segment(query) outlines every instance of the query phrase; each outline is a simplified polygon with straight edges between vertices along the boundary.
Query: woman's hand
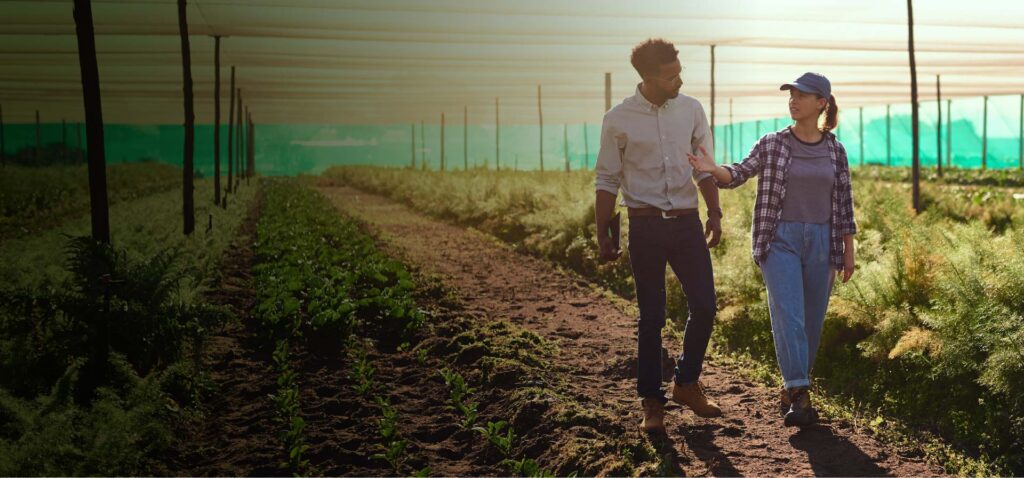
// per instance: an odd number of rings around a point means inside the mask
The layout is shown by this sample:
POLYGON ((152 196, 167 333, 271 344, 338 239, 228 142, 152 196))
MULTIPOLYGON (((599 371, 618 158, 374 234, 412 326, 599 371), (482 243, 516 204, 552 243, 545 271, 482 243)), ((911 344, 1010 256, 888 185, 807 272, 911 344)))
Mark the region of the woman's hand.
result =
POLYGON ((845 249, 843 261, 843 271, 842 282, 845 283, 849 281, 854 272, 855 264, 855 253, 852 247, 845 249))
POLYGON ((713 173, 718 166, 715 164, 714 159, 709 156, 705 149, 702 146, 698 148, 701 152, 703 154, 699 157, 687 152, 688 159, 693 168, 700 172, 713 173))

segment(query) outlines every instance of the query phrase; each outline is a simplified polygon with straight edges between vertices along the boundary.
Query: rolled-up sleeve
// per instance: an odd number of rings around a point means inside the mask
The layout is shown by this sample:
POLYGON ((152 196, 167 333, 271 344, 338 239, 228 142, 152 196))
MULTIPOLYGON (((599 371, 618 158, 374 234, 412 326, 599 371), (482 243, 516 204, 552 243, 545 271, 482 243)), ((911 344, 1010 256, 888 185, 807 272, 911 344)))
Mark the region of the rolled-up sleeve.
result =
POLYGON ((722 166, 731 173, 732 179, 729 183, 721 183, 716 178, 715 183, 720 188, 729 189, 735 188, 745 183, 747 180, 756 175, 762 170, 764 163, 765 144, 768 134, 754 145, 747 157, 742 162, 722 166))
MULTIPOLYGON (((691 139, 691 152, 695 155, 701 155, 700 148, 703 147, 710 157, 714 157, 714 147, 713 132, 711 132, 705 112, 701 104, 695 101, 696 105, 694 109, 694 124, 693 135, 691 139)), ((699 184, 703 180, 711 176, 711 174, 706 172, 700 172, 694 167, 692 174, 694 181, 699 184)))
POLYGON ((597 191, 606 191, 614 195, 618 194, 622 177, 624 144, 620 144, 623 137, 614 125, 611 117, 607 113, 603 121, 600 139, 600 146, 595 168, 596 175, 595 186, 597 191))

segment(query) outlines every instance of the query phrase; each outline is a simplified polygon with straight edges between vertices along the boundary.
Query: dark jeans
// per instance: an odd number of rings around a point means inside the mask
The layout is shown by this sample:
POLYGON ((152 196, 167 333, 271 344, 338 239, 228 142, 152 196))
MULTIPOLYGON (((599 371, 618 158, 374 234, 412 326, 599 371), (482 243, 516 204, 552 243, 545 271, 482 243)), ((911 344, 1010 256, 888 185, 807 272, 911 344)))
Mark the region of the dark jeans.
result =
POLYGON ((668 219, 657 217, 635 217, 629 219, 629 253, 640 313, 638 324, 638 374, 637 391, 640 397, 667 400, 661 386, 662 364, 662 332, 666 319, 666 264, 670 265, 681 285, 688 302, 689 316, 685 326, 683 350, 676 362, 675 379, 678 384, 696 382, 699 377, 712 331, 716 308, 716 300, 711 259, 700 219, 695 214, 668 219))

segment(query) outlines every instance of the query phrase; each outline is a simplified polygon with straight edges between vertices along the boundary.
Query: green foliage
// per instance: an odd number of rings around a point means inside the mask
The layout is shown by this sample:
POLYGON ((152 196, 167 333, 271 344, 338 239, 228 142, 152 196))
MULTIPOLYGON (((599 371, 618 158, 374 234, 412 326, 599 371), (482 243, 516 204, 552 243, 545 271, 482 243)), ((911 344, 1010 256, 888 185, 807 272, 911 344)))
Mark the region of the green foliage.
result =
POLYGON ((477 409, 478 403, 467 400, 468 396, 476 391, 475 389, 468 386, 463 377, 457 372, 446 367, 439 372, 450 390, 450 407, 457 411, 462 417, 459 423, 461 428, 466 429, 471 429, 475 423, 478 415, 477 409))
POLYGON ((397 428, 397 411, 392 407, 387 399, 381 397, 377 397, 377 403, 381 410, 382 417, 378 421, 379 433, 383 441, 381 448, 383 452, 372 455, 372 459, 378 459, 387 461, 396 475, 400 474, 406 455, 406 441, 400 438, 397 428))
POLYGON ((0 475, 10 476, 67 475, 140 475, 153 473, 161 468, 154 460, 155 455, 169 445, 172 437, 168 424, 176 418, 167 397, 160 389, 162 375, 158 372, 140 378, 121 355, 111 355, 112 380, 107 386, 99 389, 95 400, 85 407, 76 405, 73 400, 80 370, 85 362, 81 359, 73 361, 50 391, 33 399, 19 398, 0 388, 0 475))
POLYGON ((367 357, 365 352, 362 348, 354 347, 353 350, 354 360, 349 377, 356 383, 353 386, 355 391, 360 395, 365 395, 369 393, 373 386, 375 369, 367 357))
POLYGON ((4 345, 0 354, 0 386, 22 396, 32 396, 43 391, 52 384, 75 357, 88 356, 101 340, 109 345, 110 350, 122 354, 141 375, 157 367, 172 364, 180 358, 186 340, 201 341, 204 330, 228 317, 226 311, 201 303, 187 303, 180 301, 177 291, 185 276, 178 263, 175 250, 163 250, 144 260, 130 260, 125 250, 97 242, 87 237, 69 238, 67 245, 69 278, 61 287, 31 291, 10 291, 0 293, 0 344, 4 345))
MULTIPOLYGON (((921 167, 920 172, 920 180, 925 183, 932 183, 952 185, 968 185, 1010 187, 1024 187, 1024 179, 1019 171, 1011 169, 991 169, 983 171, 975 169, 943 168, 943 173, 940 177, 936 168, 932 167, 921 167)), ((853 169, 856 179, 871 181, 911 182, 913 169, 905 167, 889 167, 867 166, 853 169)))
POLYGON ((303 454, 308 450, 309 446, 305 443, 304 436, 305 421, 301 416, 301 411, 299 401, 299 389, 296 381, 297 375, 290 365, 288 343, 285 339, 277 343, 272 356, 275 368, 279 374, 277 381, 279 389, 278 393, 271 395, 275 408, 278 420, 283 429, 280 435, 287 460, 279 465, 297 475, 306 471, 309 466, 309 461, 303 458, 303 454))
POLYGON ((267 326, 267 333, 277 337, 306 334, 326 349, 343 349, 357 327, 394 346, 406 341, 421 327, 425 317, 411 297, 414 285, 405 266, 378 252, 371 238, 360 231, 358 223, 343 219, 322 196, 294 181, 269 179, 266 184, 266 208, 258 224, 257 261, 254 271, 258 300, 256 311, 267 326))
MULTIPOLYGON (((1020 193, 998 188, 1021 185, 1007 172, 947 172, 945 183, 923 184, 925 214, 915 215, 911 206, 910 187, 889 170, 863 168, 854 171, 854 194, 857 223, 857 271, 850 283, 835 286, 814 372, 819 385, 918 426, 936 427, 948 441, 991 464, 991 470, 1019 474, 1024 468, 1024 362, 1021 358, 1024 342, 1024 231, 1024 209, 1020 193)), ((629 298, 633 293, 627 254, 616 263, 598 264, 593 240, 593 172, 553 173, 498 173, 482 171, 437 173, 362 167, 328 169, 325 176, 411 205, 434 216, 489 232, 533 253, 570 268, 629 298)), ((756 185, 722 192, 724 239, 712 252, 720 310, 713 340, 725 351, 747 355, 771 367, 775 359, 766 297, 760 271, 750 258, 750 229, 756 185)), ((668 314, 680 329, 687 314, 687 303, 679 287, 669 287, 668 314)), ((464 347, 485 347, 485 358, 493 348, 472 338, 453 342, 464 347)), ((627 224, 623 224, 623 250, 628 244, 627 224)))
MULTIPOLYGON (((176 292, 180 300, 187 302, 200 301, 202 293, 215 283, 223 251, 227 249, 245 218, 255 194, 255 187, 242 187, 229 201, 228 208, 224 209, 199 198, 213 198, 213 183, 209 180, 197 180, 195 186, 197 230, 189 236, 182 235, 182 216, 179 168, 178 185, 170 190, 144 195, 134 200, 117 202, 109 207, 111 237, 113 244, 127 255, 127 260, 143 261, 167 249, 176 249, 178 264, 188 273, 176 292), (214 226, 209 232, 204 229, 211 214, 214 226)), ((35 290, 61 286, 72 275, 65 267, 67 258, 58 252, 65 250, 68 235, 74 237, 91 235, 91 220, 86 209, 81 215, 68 218, 50 228, 22 237, 0 240, 0 273, 5 279, 0 285, 3 290, 35 290)))
MULTIPOLYGON (((89 240, 90 225, 85 168, 6 168, 0 202, 14 211, 30 209, 25 215, 46 219, 39 222, 24 222, 18 214, 3 216, 0 234, 0 271, 5 277, 0 296, 0 475, 121 475, 166 474, 156 459, 170 442, 173 422, 195 418, 192 408, 211 392, 208 378, 182 355, 186 349, 199 356, 207 329, 230 316, 226 309, 205 304, 200 295, 213 280, 222 254, 241 223, 254 192, 243 188, 227 210, 197 200, 197 217, 214 214, 215 229, 186 237, 181 234, 180 169, 151 163, 110 167, 108 171, 112 247, 89 240), (105 378, 98 390, 86 377, 87 361, 104 342, 110 346, 105 378), (4 227, 12 224, 29 229, 48 229, 17 239, 5 234, 4 227), (41 190, 60 191, 55 198, 35 196, 41 190)), ((197 197, 211 192, 211 181, 196 181, 197 197)))
POLYGON ((490 422, 486 423, 486 428, 482 427, 474 427, 473 429, 481 434, 500 452, 507 458, 511 456, 511 450, 515 436, 511 427, 504 431, 508 424, 506 421, 490 422))
MULTIPOLYGON (((263 182, 266 204, 257 226, 256 263, 253 272, 257 298, 254 314, 261 324, 265 341, 276 344, 273 356, 278 372, 279 393, 273 396, 283 430, 281 437, 288 461, 281 466, 296 474, 309 472, 311 464, 302 456, 308 449, 303 436, 305 424, 301 416, 296 375, 288 363, 288 342, 302 338, 314 353, 349 354, 352 363, 349 376, 357 393, 364 396, 373 393, 375 370, 363 344, 355 338, 356 334, 377 338, 380 343, 403 350, 409 349, 426 316, 412 298, 415 286, 406 267, 379 252, 371 238, 361 231, 358 223, 341 217, 322 196, 294 179, 268 179, 263 182)), ((396 410, 386 401, 377 397, 383 418, 378 421, 382 450, 372 458, 387 461, 396 475, 402 473, 406 443, 398 434, 396 410)), ((430 473, 426 468, 416 473, 430 473)))
MULTIPOLYGON (((87 165, 40 167, 30 167, 7 165, 0 176, 0 238, 23 235, 26 230, 36 229, 59 219, 87 213, 89 209, 89 193, 87 165)), ((181 168, 150 161, 107 166, 108 203, 112 205, 124 201, 136 200, 141 197, 180 187, 182 172, 181 168)))

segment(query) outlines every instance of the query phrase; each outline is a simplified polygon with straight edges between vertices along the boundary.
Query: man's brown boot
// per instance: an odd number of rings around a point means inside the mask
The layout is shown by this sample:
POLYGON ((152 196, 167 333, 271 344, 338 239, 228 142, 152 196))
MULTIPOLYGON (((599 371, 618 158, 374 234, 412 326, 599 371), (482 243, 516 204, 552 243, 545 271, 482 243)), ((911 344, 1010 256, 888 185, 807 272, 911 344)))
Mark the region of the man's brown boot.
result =
POLYGON ((718 417, 722 415, 722 411, 717 404, 707 398, 700 382, 696 382, 684 384, 680 384, 673 382, 672 393, 672 400, 693 410, 695 414, 701 417, 706 418, 718 417))
POLYGON ((641 426, 644 431, 650 433, 665 432, 664 423, 664 404, 659 400, 651 398, 644 398, 642 401, 644 416, 641 426))

